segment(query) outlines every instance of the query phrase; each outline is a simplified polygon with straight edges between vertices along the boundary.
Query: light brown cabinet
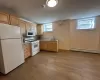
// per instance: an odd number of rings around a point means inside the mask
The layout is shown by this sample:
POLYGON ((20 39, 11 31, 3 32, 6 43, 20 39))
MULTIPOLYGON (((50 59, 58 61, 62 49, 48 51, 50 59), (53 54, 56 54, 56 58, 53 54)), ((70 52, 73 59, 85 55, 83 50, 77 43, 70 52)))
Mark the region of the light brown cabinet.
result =
POLYGON ((9 14, 0 12, 0 23, 10 24, 9 23, 9 14))
POLYGON ((32 26, 32 24, 28 22, 26 22, 26 30, 31 30, 32 26))
POLYGON ((37 35, 43 35, 43 25, 39 24, 37 26, 37 35))
POLYGON ((24 55, 25 59, 31 56, 32 52, 31 51, 31 44, 30 43, 26 43, 25 45, 24 43, 24 55))
POLYGON ((26 31, 33 30, 34 30, 35 35, 37 35, 37 28, 36 30, 37 25, 34 23, 26 22, 26 31))
POLYGON ((58 41, 40 41, 40 48, 41 50, 52 51, 58 52, 58 41))
POLYGON ((55 51, 56 52, 57 51, 58 53, 58 42, 56 41, 48 41, 47 45, 48 43, 47 50, 50 51, 55 51))
POLYGON ((21 31, 21 35, 24 35, 26 32, 26 22, 21 20, 19 20, 19 26, 21 31))
POLYGON ((47 50, 47 42, 44 41, 40 41, 40 49, 43 50, 47 50))
POLYGON ((35 28, 37 27, 37 24, 35 23, 31 23, 32 27, 35 28))
POLYGON ((19 18, 13 15, 10 15, 10 24, 15 26, 19 26, 19 18))

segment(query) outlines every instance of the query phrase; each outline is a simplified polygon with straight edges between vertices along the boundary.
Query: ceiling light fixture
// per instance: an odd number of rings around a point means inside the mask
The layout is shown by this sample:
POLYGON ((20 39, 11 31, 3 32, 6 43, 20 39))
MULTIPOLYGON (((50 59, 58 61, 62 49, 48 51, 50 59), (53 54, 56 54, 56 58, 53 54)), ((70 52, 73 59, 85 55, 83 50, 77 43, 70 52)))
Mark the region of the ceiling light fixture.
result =
POLYGON ((58 4, 58 0, 47 0, 46 3, 48 7, 54 7, 58 4))

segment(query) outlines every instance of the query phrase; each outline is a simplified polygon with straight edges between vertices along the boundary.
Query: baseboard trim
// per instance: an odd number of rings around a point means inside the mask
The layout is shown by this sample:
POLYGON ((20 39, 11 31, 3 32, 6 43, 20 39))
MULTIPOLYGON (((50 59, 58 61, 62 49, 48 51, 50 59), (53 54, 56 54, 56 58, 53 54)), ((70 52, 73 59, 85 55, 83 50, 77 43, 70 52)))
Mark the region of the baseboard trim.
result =
POLYGON ((96 50, 89 50, 77 49, 71 49, 72 51, 76 51, 87 52, 96 53, 100 53, 100 51, 96 50))
POLYGON ((59 49, 58 51, 71 51, 69 50, 59 49))

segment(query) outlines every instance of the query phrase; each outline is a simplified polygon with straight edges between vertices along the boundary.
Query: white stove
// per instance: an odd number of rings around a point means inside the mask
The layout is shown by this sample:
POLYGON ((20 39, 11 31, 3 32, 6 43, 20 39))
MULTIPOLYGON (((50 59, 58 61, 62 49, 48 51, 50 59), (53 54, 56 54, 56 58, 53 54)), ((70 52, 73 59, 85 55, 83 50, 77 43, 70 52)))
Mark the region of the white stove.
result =
POLYGON ((37 41, 31 42, 32 48, 32 56, 33 56, 40 52, 40 44, 39 46, 40 42, 38 39, 37 41))
POLYGON ((39 40, 36 40, 32 37, 28 37, 30 38, 24 38, 24 43, 30 43, 31 45, 32 50, 31 48, 32 52, 32 56, 33 56, 40 52, 40 44, 39 46, 40 42, 39 40))

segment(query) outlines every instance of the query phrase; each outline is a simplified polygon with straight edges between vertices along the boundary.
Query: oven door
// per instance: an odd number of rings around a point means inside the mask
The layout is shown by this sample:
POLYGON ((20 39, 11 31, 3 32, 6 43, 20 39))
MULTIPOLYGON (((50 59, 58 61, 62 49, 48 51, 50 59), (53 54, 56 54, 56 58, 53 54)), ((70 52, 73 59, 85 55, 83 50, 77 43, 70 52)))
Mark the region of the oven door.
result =
POLYGON ((37 43, 33 43, 33 48, 34 50, 38 48, 39 46, 39 44, 37 43))
POLYGON ((40 51, 39 42, 40 41, 34 41, 36 42, 32 42, 32 56, 36 54, 40 51))

